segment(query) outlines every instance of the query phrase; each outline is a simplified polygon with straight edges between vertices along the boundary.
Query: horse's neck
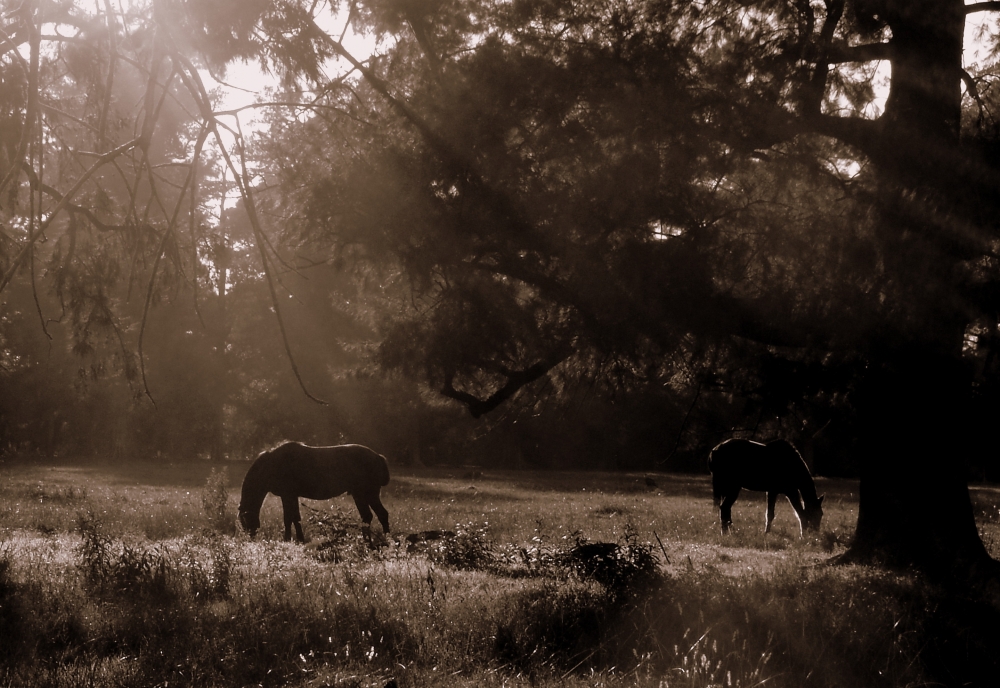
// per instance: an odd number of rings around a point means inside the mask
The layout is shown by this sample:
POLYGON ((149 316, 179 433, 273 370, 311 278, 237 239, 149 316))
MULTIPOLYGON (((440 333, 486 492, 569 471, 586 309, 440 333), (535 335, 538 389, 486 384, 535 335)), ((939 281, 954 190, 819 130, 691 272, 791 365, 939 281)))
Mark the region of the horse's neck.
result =
POLYGON ((239 511, 246 512, 259 512, 267 493, 266 489, 249 488, 244 484, 241 493, 241 498, 239 506, 239 511))
POLYGON ((803 479, 800 481, 799 490, 806 505, 814 503, 818 500, 815 484, 811 476, 806 472, 803 479))

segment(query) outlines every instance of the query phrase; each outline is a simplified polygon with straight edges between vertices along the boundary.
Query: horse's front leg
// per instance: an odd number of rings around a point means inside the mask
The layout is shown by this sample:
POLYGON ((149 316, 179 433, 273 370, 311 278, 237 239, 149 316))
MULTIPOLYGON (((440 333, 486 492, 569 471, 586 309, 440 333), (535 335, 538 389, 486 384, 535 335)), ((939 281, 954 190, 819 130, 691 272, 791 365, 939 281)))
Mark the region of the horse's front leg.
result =
POLYGON ((769 533, 774 519, 776 501, 779 493, 771 491, 767 492, 767 504, 765 520, 765 534, 769 533))
POLYGON ((283 513, 284 523, 284 541, 291 541, 291 530, 293 523, 296 531, 296 539, 299 543, 305 541, 303 532, 301 526, 301 519, 298 498, 297 496, 282 496, 283 513))
POLYGON ((799 493, 798 491, 794 491, 787 494, 787 498, 795 513, 799 524, 800 532, 800 536, 802 535, 803 523, 803 513, 805 509, 799 493))

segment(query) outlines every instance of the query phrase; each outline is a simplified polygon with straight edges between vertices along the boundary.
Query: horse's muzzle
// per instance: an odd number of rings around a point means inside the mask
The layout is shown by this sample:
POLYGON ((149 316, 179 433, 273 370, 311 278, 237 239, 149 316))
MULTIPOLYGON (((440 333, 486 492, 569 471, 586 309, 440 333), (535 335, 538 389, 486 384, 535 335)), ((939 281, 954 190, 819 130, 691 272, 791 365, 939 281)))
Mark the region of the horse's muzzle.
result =
POLYGON ((239 511, 238 516, 238 523, 242 530, 247 533, 252 540, 259 526, 259 522, 254 524, 254 520, 251 514, 248 512, 239 511))

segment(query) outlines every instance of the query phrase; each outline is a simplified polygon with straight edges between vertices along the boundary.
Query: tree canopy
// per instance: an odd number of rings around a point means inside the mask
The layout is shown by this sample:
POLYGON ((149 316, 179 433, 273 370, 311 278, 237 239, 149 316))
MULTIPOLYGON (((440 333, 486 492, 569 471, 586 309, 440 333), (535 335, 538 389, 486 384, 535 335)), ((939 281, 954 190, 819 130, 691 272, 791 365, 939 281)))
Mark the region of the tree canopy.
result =
MULTIPOLYGON (((537 457, 576 452, 587 442, 647 454, 676 469, 734 430, 785 435, 809 450, 828 439, 862 472, 862 512, 852 558, 929 565, 946 553, 977 569, 990 566, 975 529, 967 489, 967 460, 984 469, 995 461, 985 420, 998 406, 997 113, 993 57, 976 66, 963 64, 967 16, 991 15, 1000 5, 946 0, 511 1, 377 0, 339 3, 158 1, 124 10, 35 1, 9 6, 3 53, 2 282, 10 314, 0 334, 9 376, 31 370, 13 342, 33 303, 44 328, 50 298, 73 324, 65 346, 114 365, 135 393, 150 392, 150 310, 160 303, 174 321, 156 343, 176 352, 199 340, 190 354, 219 378, 214 416, 231 415, 271 371, 241 362, 266 318, 274 318, 268 360, 282 350, 299 385, 316 401, 346 369, 381 370, 420 385, 391 403, 443 409, 418 389, 431 390, 487 420, 519 408, 521 442, 537 457), (262 124, 253 138, 209 94, 202 77, 239 61, 256 63, 276 80, 262 124), (354 55, 345 45, 348 29, 380 39, 373 55, 354 55), (937 499, 947 504, 948 520, 914 513, 911 503, 937 499), (605 419, 590 434, 569 431, 581 413, 605 419), (254 317, 231 296, 253 293, 254 317)), ((991 56, 996 42, 987 22, 980 39, 991 56)))

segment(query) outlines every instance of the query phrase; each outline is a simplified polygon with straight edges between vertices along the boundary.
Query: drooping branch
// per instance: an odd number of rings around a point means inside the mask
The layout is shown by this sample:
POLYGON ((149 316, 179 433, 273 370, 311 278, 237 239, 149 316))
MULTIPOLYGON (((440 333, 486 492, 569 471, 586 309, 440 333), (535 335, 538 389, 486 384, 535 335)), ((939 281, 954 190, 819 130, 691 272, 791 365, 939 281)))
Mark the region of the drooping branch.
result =
POLYGON ((540 361, 522 370, 505 370, 506 383, 485 399, 480 399, 472 394, 455 388, 454 383, 455 372, 449 372, 446 376, 444 385, 441 391, 442 395, 456 400, 462 403, 467 407, 474 418, 478 418, 492 411, 516 394, 520 389, 540 378, 569 357, 574 351, 568 347, 558 350, 547 358, 540 361))
MULTIPOLYGON (((22 5, 29 34, 28 36, 30 47, 30 62, 27 66, 27 102, 20 140, 17 151, 8 172, 0 182, 0 194, 11 183, 16 176, 20 167, 19 163, 25 159, 31 139, 34 133, 34 123, 37 119, 38 103, 39 58, 41 36, 33 15, 34 3, 26 2, 22 5)), ((20 61, 23 69, 25 67, 23 57, 20 61)), ((0 292, 4 287, 0 286, 0 292)))
POLYGON ((163 255, 167 240, 171 236, 184 201, 185 194, 193 184, 198 160, 210 129, 205 125, 200 132, 195 145, 192 159, 187 176, 182 187, 172 215, 157 248, 156 255, 152 268, 147 290, 139 332, 137 348, 141 378, 145 394, 155 406, 155 401, 150 392, 145 372, 143 352, 144 335, 148 314, 152 299, 157 271, 163 255))
MULTIPOLYGON (((286 354, 295 377, 304 394, 313 401, 322 405, 328 405, 327 402, 313 395, 306 386, 294 358, 278 299, 271 267, 266 251, 266 244, 250 186, 246 164, 245 155, 242 156, 242 170, 238 169, 223 141, 216 116, 212 110, 208 93, 196 68, 188 59, 175 50, 172 57, 183 67, 179 73, 188 90, 196 102, 204 122, 215 138, 227 167, 233 175, 242 198, 253 231, 255 242, 261 258, 263 271, 265 276, 286 354)), ((238 134, 239 142, 242 147, 242 135, 238 134)))
MULTIPOLYGON (((129 215, 137 227, 147 225, 153 199, 157 199, 154 187, 153 173, 149 161, 149 148, 155 128, 160 105, 169 89, 169 78, 163 88, 163 95, 158 105, 155 100, 155 89, 157 85, 157 77, 163 57, 163 52, 159 39, 158 32, 154 32, 146 89, 144 94, 143 117, 139 145, 141 157, 130 191, 129 215), (151 197, 146 207, 141 222, 136 213, 136 201, 144 170, 148 171, 151 197)), ((137 240, 133 252, 126 292, 126 302, 131 299, 132 287, 141 246, 137 240)), ((174 65, 170 78, 172 79, 176 69, 174 65)))
MULTIPOLYGON (((88 207, 76 204, 66 199, 65 208, 72 214, 84 215, 95 229, 101 232, 119 232, 125 229, 124 225, 110 224, 102 220, 88 207)), ((28 178, 30 188, 50 197, 58 203, 64 201, 65 196, 55 188, 39 180, 36 173, 29 163, 25 161, 20 165, 28 178)))

